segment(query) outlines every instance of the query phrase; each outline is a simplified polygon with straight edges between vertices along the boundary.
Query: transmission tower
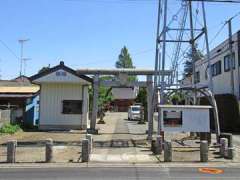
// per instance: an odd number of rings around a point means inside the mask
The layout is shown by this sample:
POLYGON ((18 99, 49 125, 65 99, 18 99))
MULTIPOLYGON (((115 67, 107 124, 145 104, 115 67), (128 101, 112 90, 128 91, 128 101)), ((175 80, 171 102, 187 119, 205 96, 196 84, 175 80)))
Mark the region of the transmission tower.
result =
MULTIPOLYGON (((235 0, 187 0, 175 1, 175 4, 180 3, 180 7, 176 14, 171 14, 172 18, 169 18, 169 0, 159 0, 158 5, 158 14, 157 27, 156 46, 155 63, 154 86, 154 90, 152 108, 153 109, 159 104, 164 104, 164 91, 167 89, 165 88, 174 86, 178 89, 178 69, 181 62, 181 58, 187 51, 191 50, 191 61, 193 65, 192 80, 192 88, 196 90, 195 67, 194 63, 197 59, 197 50, 196 46, 199 41, 202 40, 206 50, 204 59, 205 58, 207 62, 207 67, 208 83, 204 86, 208 88, 213 93, 213 84, 211 71, 210 64, 210 54, 208 34, 207 24, 206 20, 205 3, 207 2, 234 3, 240 3, 240 1, 235 0), (164 76, 164 73, 160 74, 160 71, 164 72, 168 66, 173 73, 170 79, 164 76), (171 50, 172 55, 170 58, 167 50, 172 49, 171 50), (197 23, 200 18, 202 23, 197 23), (183 46, 188 47, 183 51, 183 46), (169 44, 173 44, 171 49, 171 46, 169 49, 169 44), (194 7, 197 10, 194 14, 194 7), (197 9, 196 7, 197 2, 197 9)), ((161 129, 161 120, 162 119, 158 118, 158 134, 160 135, 161 129)), ((196 103, 196 92, 194 95, 194 103, 196 103)), ((217 131, 220 132, 217 125, 218 129, 217 131)))
MULTIPOLYGON (((182 0, 180 6, 179 10, 176 14, 172 15, 173 17, 168 19, 169 15, 168 0, 159 0, 158 28, 157 33, 156 49, 155 66, 156 71, 154 81, 155 90, 160 89, 162 102, 163 104, 163 97, 164 89, 169 86, 173 86, 178 84, 178 79, 177 75, 180 56, 184 54, 182 48, 184 46, 189 48, 186 49, 191 50, 192 58, 192 62, 196 62, 196 43, 200 38, 204 38, 206 49, 206 57, 209 63, 209 48, 207 27, 206 22, 205 5, 205 1, 197 2, 201 4, 201 8, 197 9, 201 12, 201 18, 203 23, 201 27, 194 26, 194 19, 196 19, 196 14, 194 17, 193 11, 192 0, 182 0), (170 81, 163 75, 158 74, 157 72, 166 70, 166 64, 170 62, 167 61, 171 61, 170 69, 173 71, 170 81), (171 58, 167 57, 167 47, 169 44, 173 44, 174 50, 171 51, 172 56, 171 58), (176 21, 175 26, 173 21, 176 21)), ((208 68, 208 74, 209 80, 208 85, 209 89, 212 89, 212 79, 210 71, 210 68, 208 68)), ((193 65, 192 83, 195 87, 195 69, 193 65)))

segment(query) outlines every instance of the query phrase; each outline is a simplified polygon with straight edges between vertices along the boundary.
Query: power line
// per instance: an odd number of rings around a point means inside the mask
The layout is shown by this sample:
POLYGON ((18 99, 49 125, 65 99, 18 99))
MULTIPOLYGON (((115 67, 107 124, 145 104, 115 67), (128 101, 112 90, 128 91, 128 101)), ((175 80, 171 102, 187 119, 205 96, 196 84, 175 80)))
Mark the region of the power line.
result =
POLYGON ((18 61, 19 59, 19 58, 11 48, 2 40, 0 40, 0 43, 13 55, 18 61))
MULTIPOLYGON (((213 37, 210 41, 209 44, 211 45, 213 43, 223 30, 226 25, 227 25, 227 20, 225 23, 221 23, 222 25, 213 37)), ((229 18, 229 20, 233 20, 234 19, 238 16, 240 15, 240 11, 236 13, 236 14, 229 18)), ((204 47, 203 52, 205 49, 204 47)))

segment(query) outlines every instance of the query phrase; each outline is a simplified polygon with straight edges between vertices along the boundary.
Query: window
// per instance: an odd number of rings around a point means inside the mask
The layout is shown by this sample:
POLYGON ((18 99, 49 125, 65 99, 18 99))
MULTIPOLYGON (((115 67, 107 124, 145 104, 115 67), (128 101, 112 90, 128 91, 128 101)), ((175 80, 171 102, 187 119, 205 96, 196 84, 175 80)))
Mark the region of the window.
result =
POLYGON ((62 113, 65 114, 82 114, 82 100, 63 100, 63 108, 62 113))
POLYGON ((197 83, 201 82, 200 81, 200 72, 198 71, 199 72, 195 72, 195 78, 194 76, 195 80, 194 82, 197 83))
POLYGON ((221 60, 217 62, 212 65, 211 64, 211 68, 212 76, 216 76, 220 74, 221 74, 221 60))
POLYGON ((140 107, 132 107, 132 111, 140 111, 140 107))
MULTIPOLYGON (((224 56, 224 71, 226 72, 230 70, 231 68, 230 64, 231 58, 229 53, 228 55, 224 56)), ((232 58, 232 66, 234 70, 235 68, 235 53, 233 53, 232 58)))

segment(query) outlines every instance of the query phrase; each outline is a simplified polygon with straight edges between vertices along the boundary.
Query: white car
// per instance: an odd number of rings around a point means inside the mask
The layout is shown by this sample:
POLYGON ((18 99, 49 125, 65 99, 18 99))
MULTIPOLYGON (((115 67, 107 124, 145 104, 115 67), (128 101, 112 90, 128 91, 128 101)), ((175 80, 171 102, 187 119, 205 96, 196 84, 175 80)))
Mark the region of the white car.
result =
POLYGON ((128 110, 128 120, 137 120, 141 118, 141 106, 139 105, 132 105, 134 106, 130 106, 128 110))

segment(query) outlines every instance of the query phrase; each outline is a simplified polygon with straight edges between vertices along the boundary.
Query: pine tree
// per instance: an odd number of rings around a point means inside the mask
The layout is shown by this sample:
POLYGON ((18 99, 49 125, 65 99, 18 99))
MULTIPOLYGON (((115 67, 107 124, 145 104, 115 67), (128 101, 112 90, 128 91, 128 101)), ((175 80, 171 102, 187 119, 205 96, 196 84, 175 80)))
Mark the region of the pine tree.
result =
POLYGON ((121 50, 121 52, 119 56, 118 55, 118 60, 115 65, 117 69, 118 68, 134 68, 132 61, 132 59, 129 53, 127 48, 126 47, 125 45, 121 50))
POLYGON ((195 59, 195 61, 202 59, 204 56, 202 52, 197 48, 197 44, 195 47, 195 52, 196 52, 193 58, 192 49, 190 49, 188 53, 186 55, 184 65, 184 77, 191 75, 192 75, 193 71, 193 64, 194 64, 192 59, 195 59))

